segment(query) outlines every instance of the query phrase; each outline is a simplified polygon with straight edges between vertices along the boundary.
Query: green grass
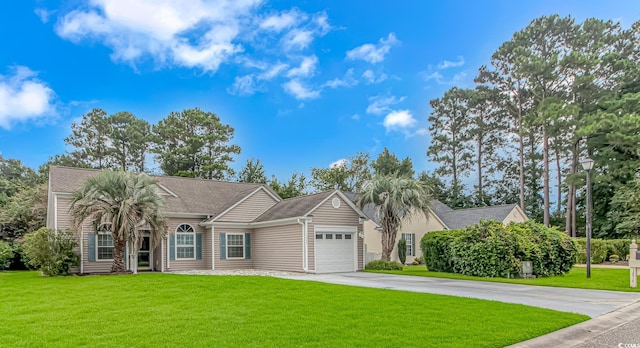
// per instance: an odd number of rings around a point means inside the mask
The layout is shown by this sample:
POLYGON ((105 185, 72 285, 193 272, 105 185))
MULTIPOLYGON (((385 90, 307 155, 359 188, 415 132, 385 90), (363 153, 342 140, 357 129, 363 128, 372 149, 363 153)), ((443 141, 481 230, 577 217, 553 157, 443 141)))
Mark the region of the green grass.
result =
POLYGON ((0 346, 15 347, 66 347, 85 346, 108 347, 158 347, 181 346, 188 347, 257 346, 376 347, 380 346, 497 347, 519 342, 587 320, 587 316, 513 304, 419 293, 365 288, 263 277, 201 276, 158 274, 44 278, 33 272, 0 272, 0 346))
POLYGON ((454 279, 508 283, 545 286, 590 289, 635 292, 640 292, 640 288, 629 288, 629 269, 591 268, 591 279, 586 279, 586 268, 575 267, 567 274, 559 276, 524 279, 512 279, 500 278, 478 277, 449 273, 437 272, 428 271, 424 265, 416 266, 405 266, 402 271, 375 271, 369 270, 366 272, 373 272, 428 277, 454 279))

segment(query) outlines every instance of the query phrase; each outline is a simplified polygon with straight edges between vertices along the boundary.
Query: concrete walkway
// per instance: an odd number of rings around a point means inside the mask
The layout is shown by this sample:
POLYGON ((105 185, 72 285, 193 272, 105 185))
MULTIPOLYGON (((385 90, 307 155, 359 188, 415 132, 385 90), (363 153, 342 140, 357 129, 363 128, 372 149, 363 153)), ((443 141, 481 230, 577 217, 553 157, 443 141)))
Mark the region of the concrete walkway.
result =
POLYGON ((482 299, 521 304, 583 314, 595 317, 611 312, 640 300, 640 294, 610 291, 549 287, 462 280, 397 275, 361 272, 355 273, 321 274, 307 274, 286 276, 283 278, 324 282, 329 283, 376 288, 411 291, 482 299))

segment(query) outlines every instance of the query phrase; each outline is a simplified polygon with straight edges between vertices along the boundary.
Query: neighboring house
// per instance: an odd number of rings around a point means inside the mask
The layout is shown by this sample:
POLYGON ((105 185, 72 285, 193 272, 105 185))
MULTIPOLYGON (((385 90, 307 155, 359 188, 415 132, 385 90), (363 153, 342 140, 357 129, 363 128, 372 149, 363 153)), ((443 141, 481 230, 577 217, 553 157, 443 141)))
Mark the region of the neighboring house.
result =
MULTIPOLYGON (((392 260, 399 261, 397 251, 397 242, 403 237, 407 242, 407 263, 412 263, 416 257, 420 257, 422 253, 420 242, 423 236, 427 233, 435 231, 458 229, 476 224, 482 220, 495 220, 507 224, 511 222, 523 222, 529 219, 517 204, 484 207, 454 210, 437 200, 433 200, 427 218, 423 213, 415 214, 410 221, 403 221, 403 224, 396 237, 396 244, 391 254, 392 260)), ((373 260, 380 259, 382 254, 381 239, 381 232, 373 205, 368 205, 362 210, 369 219, 364 223, 365 241, 365 263, 373 260)), ((352 194, 348 197, 353 199, 352 194)))
MULTIPOLYGON (((363 269, 364 259, 363 226, 366 216, 341 192, 337 190, 283 200, 267 185, 174 177, 156 176, 157 190, 167 203, 168 234, 157 247, 151 249, 148 236, 144 238, 137 260, 127 259, 127 268, 135 261, 139 270, 160 271, 258 269, 318 273, 357 271, 363 269)), ((96 170, 51 166, 49 176, 47 226, 58 229, 71 229, 70 205, 72 192, 81 186, 87 178, 100 172, 96 170)), ((113 240, 107 226, 94 226, 87 221, 79 232, 79 247, 77 251, 81 257, 80 273, 96 273, 109 272, 112 264, 113 240)))

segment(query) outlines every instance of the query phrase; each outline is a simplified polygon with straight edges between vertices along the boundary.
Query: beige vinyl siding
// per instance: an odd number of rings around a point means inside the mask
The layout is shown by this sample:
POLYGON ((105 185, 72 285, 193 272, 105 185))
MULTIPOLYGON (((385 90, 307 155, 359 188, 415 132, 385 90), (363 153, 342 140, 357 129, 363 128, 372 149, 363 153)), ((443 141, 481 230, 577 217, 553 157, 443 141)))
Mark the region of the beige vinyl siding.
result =
POLYGON ((275 199, 261 189, 252 195, 232 209, 217 219, 217 221, 238 222, 251 222, 270 208, 277 203, 275 199))
MULTIPOLYGON (((55 225, 51 227, 63 230, 69 230, 75 233, 77 232, 72 229, 72 220, 69 212, 72 196, 64 194, 55 194, 54 197, 54 203, 53 203, 56 208, 57 218, 55 213, 53 222, 55 225)), ((80 266, 69 269, 71 273, 80 273, 80 266)), ((73 250, 78 254, 80 254, 80 245, 79 241, 77 247, 73 250)))
POLYGON ((275 270, 301 272, 303 271, 302 242, 302 225, 296 223, 289 225, 262 228, 256 229, 253 235, 252 244, 253 248, 252 255, 253 256, 255 269, 275 270))
POLYGON ((315 237, 314 226, 340 226, 357 227, 358 233, 353 237, 357 239, 358 257, 358 270, 364 269, 363 250, 363 239, 358 235, 363 231, 359 221, 360 217, 357 212, 350 207, 345 201, 336 194, 334 194, 327 199, 323 204, 310 213, 313 215, 312 221, 309 225, 309 235, 308 239, 309 243, 309 271, 315 271, 315 237), (337 198, 341 201, 339 208, 333 208, 332 203, 333 198, 337 198))
POLYGON ((512 222, 517 223, 525 222, 528 220, 527 217, 523 215, 520 211, 517 206, 513 208, 513 209, 502 222, 506 225, 512 222))
POLYGON ((215 270, 251 269, 254 268, 255 250, 255 234, 251 230, 247 229, 227 228, 219 227, 215 229, 215 246, 214 244, 215 252, 215 270), (220 233, 242 234, 247 233, 251 233, 251 259, 220 259, 220 233))
MULTIPOLYGON (((168 219, 168 234, 174 234, 178 226, 182 224, 188 224, 192 226, 196 233, 202 233, 202 260, 169 260, 168 267, 166 262, 165 264, 165 271, 177 271, 200 270, 211 270, 211 260, 212 256, 211 251, 211 236, 210 229, 200 226, 199 223, 204 219, 196 218, 174 218, 172 217, 168 219)), ((165 252, 165 263, 169 256, 166 249, 165 252)), ((165 244, 165 249, 169 244, 169 240, 168 238, 165 244)))

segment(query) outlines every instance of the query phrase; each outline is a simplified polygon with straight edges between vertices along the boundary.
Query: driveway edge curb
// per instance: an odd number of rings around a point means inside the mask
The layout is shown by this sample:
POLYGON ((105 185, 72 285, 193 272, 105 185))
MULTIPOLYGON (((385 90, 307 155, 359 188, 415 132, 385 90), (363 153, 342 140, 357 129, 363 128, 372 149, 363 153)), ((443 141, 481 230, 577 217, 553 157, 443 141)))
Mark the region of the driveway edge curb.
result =
POLYGON ((512 345, 507 347, 518 348, 551 347, 561 345, 564 347, 573 347, 588 341, 620 326, 635 320, 640 320, 640 300, 631 304, 589 320, 557 331, 512 345))

